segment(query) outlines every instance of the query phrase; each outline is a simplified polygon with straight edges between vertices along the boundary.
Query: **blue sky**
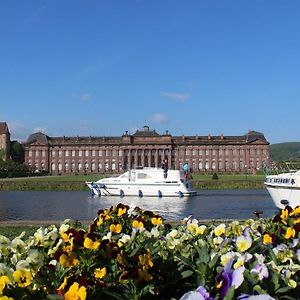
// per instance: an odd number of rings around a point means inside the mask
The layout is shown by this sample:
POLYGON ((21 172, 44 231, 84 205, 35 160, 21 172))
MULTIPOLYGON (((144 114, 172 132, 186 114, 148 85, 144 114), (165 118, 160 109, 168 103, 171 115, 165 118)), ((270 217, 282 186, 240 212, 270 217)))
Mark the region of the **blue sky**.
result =
POLYGON ((132 133, 146 124, 161 134, 168 130, 172 135, 221 135, 243 135, 250 129, 263 132, 271 144, 289 141, 300 141, 299 119, 300 103, 300 1, 254 0, 90 0, 82 1, 68 0, 2 0, 0 4, 0 120, 8 122, 13 139, 24 140, 32 133, 39 130, 53 136, 93 135, 119 136, 127 130, 132 133))

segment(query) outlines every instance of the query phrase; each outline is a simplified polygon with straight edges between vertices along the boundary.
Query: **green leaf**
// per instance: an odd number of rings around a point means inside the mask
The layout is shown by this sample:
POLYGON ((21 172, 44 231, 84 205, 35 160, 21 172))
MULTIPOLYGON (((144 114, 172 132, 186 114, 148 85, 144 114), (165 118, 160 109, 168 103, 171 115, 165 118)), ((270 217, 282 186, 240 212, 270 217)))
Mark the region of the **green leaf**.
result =
POLYGON ((225 297, 224 296, 223 300, 230 300, 234 299, 234 293, 235 287, 233 286, 231 286, 228 290, 225 297))
POLYGON ((278 294, 287 292, 288 291, 291 289, 289 286, 285 286, 287 287, 278 288, 280 289, 276 290, 276 295, 278 292, 278 294))
POLYGON ((260 294, 268 294, 268 292, 267 292, 258 285, 257 285, 253 287, 253 291, 256 291, 260 294))
POLYGON ((189 270, 188 270, 181 272, 181 275, 183 279, 184 279, 193 275, 193 271, 189 270))

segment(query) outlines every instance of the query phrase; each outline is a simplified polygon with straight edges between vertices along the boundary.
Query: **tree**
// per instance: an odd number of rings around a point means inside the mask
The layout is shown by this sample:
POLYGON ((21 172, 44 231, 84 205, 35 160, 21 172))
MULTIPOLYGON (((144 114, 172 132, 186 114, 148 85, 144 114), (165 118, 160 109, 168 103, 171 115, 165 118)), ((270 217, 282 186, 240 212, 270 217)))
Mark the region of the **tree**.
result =
POLYGON ((24 163, 24 149, 22 145, 18 142, 16 141, 12 141, 11 144, 11 157, 13 161, 22 163, 23 161, 24 163))

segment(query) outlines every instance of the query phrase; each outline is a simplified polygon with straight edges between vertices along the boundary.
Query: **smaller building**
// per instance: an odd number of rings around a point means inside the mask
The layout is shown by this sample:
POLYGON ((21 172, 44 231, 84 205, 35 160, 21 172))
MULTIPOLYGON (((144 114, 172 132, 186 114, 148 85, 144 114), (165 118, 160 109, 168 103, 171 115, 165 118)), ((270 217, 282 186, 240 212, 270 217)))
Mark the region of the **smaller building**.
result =
POLYGON ((1 157, 3 158, 1 159, 8 160, 10 157, 10 134, 7 123, 5 122, 0 122, 0 152, 2 152, 1 157))

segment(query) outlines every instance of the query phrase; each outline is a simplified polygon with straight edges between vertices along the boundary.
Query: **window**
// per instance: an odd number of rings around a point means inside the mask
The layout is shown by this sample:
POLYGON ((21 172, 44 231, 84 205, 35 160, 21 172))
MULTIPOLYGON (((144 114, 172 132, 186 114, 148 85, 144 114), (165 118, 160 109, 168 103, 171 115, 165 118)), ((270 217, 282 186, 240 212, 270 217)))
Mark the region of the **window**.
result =
POLYGON ((102 156, 102 150, 99 150, 99 157, 102 156))
POLYGON ((202 156, 202 149, 199 149, 199 156, 202 156))
POLYGON ((225 161, 225 169, 226 171, 229 170, 229 162, 227 161, 225 161))
POLYGON ((89 167, 89 166, 88 162, 85 162, 85 171, 88 171, 89 167))
POLYGON ((190 150, 188 149, 186 149, 186 155, 187 157, 190 153, 190 150))
POLYGON ((192 155, 195 156, 197 151, 194 149, 192 151, 192 155))
POLYGON ((74 172, 75 172, 75 162, 72 162, 71 167, 71 171, 74 172))
POLYGON ((119 150, 119 157, 122 157, 123 155, 123 151, 121 150, 119 150))
POLYGON ((58 153, 59 157, 62 157, 62 150, 59 150, 58 153))
POLYGON ((92 162, 91 166, 91 170, 94 171, 95 171, 95 166, 96 168, 95 162, 92 162))
POLYGON ((39 157, 39 150, 36 150, 35 155, 37 157, 39 157))
POLYGON ((96 155, 96 151, 94 150, 92 150, 92 156, 94 157, 96 155))
POLYGON ((57 151, 53 150, 51 152, 52 157, 55 157, 56 156, 56 152, 57 151))
POLYGON ((212 169, 215 170, 216 168, 216 164, 214 160, 212 162, 212 169))
POLYGON ((223 166, 222 165, 222 160, 219 160, 218 165, 218 169, 221 170, 222 170, 223 166))
POLYGON ((45 157, 46 155, 46 151, 44 150, 42 150, 42 157, 45 157))
POLYGON ((82 157, 82 150, 79 150, 78 152, 78 156, 81 157, 82 157))
POLYGON ((51 170, 54 171, 55 171, 56 168, 55 163, 52 163, 51 166, 51 170))
POLYGON ((29 150, 29 157, 32 157, 32 150, 29 150))
POLYGON ((69 155, 70 151, 68 150, 65 151, 65 156, 68 157, 69 157, 69 155))
POLYGON ((102 165, 101 161, 98 165, 98 171, 100 172, 102 169, 102 165))
POLYGON ((85 150, 85 156, 88 157, 89 155, 89 150, 85 150))
POLYGON ((209 162, 207 160, 205 163, 205 169, 208 170, 209 168, 209 162))
POLYGON ((61 171, 62 171, 62 165, 59 161, 58 166, 58 170, 61 171))
POLYGON ((76 153, 76 151, 74 150, 72 150, 72 157, 75 157, 76 153))
POLYGON ((236 161, 233 161, 232 164, 232 170, 235 171, 236 169, 236 161))

